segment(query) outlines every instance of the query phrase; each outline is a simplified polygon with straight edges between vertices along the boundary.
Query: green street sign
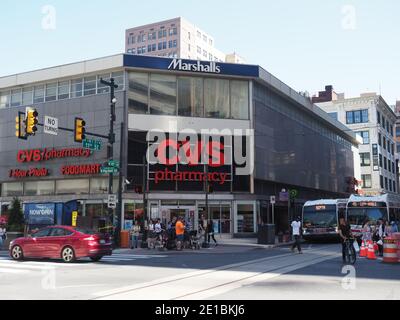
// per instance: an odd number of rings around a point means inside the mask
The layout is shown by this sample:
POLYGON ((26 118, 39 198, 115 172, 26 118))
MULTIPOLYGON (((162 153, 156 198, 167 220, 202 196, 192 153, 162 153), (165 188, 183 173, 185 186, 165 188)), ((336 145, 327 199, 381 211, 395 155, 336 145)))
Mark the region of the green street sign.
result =
POLYGON ((101 167, 100 170, 101 173, 104 174, 115 174, 119 172, 119 169, 114 167, 101 167))
POLYGON ((290 190, 290 198, 292 199, 296 199, 298 196, 298 190, 294 189, 290 190))
POLYGON ((120 165, 119 161, 115 160, 111 160, 109 161, 108 162, 108 166, 110 167, 119 168, 120 166, 120 165))
POLYGON ((85 139, 82 141, 82 145, 84 149, 88 149, 94 151, 100 151, 102 147, 102 142, 99 140, 85 139))

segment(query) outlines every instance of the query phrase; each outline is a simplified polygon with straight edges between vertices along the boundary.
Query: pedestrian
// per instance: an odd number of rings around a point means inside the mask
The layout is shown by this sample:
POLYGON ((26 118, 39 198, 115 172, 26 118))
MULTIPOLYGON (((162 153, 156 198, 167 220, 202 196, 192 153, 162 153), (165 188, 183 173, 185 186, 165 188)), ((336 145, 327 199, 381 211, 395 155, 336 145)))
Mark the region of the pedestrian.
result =
POLYGON ((343 263, 346 263, 346 241, 352 237, 351 229, 350 225, 344 218, 340 218, 339 225, 339 234, 342 245, 342 255, 343 263))
POLYGON ((154 227, 155 234, 155 238, 159 240, 160 242, 161 240, 161 236, 163 229, 162 231, 161 220, 159 219, 158 218, 154 227))
POLYGON ((395 221, 392 221, 391 224, 391 231, 392 235, 394 233, 398 233, 399 231, 398 232, 398 227, 395 221))
POLYGON ((383 249, 384 239, 386 238, 387 234, 387 228, 388 224, 386 220, 380 220, 380 222, 378 230, 378 235, 379 239, 377 242, 379 250, 379 256, 383 257, 383 249))
POLYGON ((7 238, 7 234, 6 229, 4 225, 1 225, 0 228, 0 250, 4 249, 3 248, 3 246, 7 238))
POLYGON ((138 248, 138 242, 141 229, 141 228, 138 221, 136 220, 134 225, 132 226, 130 231, 131 231, 132 244, 131 249, 138 248))
POLYGON ((215 246, 218 246, 218 244, 215 238, 213 222, 211 219, 208 223, 207 227, 208 239, 208 243, 210 243, 211 239, 212 238, 215 244, 215 246))
POLYGON ((185 227, 182 221, 182 218, 180 217, 179 216, 175 225, 175 229, 177 244, 177 250, 179 251, 183 250, 182 249, 184 238, 185 227))
POLYGON ((152 249, 154 246, 154 242, 155 228, 154 221, 150 219, 147 230, 148 232, 147 242, 148 244, 148 249, 152 249))
POLYGON ((367 244, 367 242, 372 240, 372 230, 369 219, 366 219, 364 225, 363 224, 362 235, 362 241, 365 241, 367 244))
POLYGON ((205 217, 205 215, 202 215, 201 220, 199 225, 200 233, 200 238, 203 237, 204 237, 204 241, 202 242, 206 243, 207 241, 207 229, 208 223, 205 217))
POLYGON ((301 236, 301 218, 299 217, 297 217, 295 221, 292 222, 291 226, 292 230, 292 234, 294 238, 294 242, 295 241, 291 249, 292 251, 293 253, 296 247, 297 247, 299 254, 302 254, 301 243, 300 244, 301 236))

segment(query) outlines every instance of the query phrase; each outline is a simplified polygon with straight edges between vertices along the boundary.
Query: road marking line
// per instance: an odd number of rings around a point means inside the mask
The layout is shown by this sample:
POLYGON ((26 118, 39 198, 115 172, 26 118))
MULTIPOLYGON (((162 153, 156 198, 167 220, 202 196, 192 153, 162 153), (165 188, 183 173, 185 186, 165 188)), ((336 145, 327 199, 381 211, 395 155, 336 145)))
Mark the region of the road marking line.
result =
POLYGON ((0 259, 0 263, 4 263, 16 265, 27 265, 46 266, 53 266, 66 268, 71 267, 76 267, 84 265, 81 263, 68 264, 61 262, 60 263, 54 262, 50 262, 42 261, 44 262, 27 260, 23 261, 17 261, 8 259, 6 260, 0 259))
POLYGON ((4 273, 19 274, 24 274, 29 273, 32 271, 26 270, 21 270, 6 268, 0 268, 0 273, 4 273))

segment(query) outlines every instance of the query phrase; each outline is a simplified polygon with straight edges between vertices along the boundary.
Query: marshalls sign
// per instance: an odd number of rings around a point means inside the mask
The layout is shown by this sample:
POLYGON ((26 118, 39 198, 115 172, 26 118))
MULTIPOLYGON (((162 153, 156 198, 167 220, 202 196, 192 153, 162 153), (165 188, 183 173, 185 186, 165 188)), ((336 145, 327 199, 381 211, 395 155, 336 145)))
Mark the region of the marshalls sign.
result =
POLYGON ((54 135, 58 135, 58 119, 53 117, 45 116, 44 131, 44 133, 54 135))

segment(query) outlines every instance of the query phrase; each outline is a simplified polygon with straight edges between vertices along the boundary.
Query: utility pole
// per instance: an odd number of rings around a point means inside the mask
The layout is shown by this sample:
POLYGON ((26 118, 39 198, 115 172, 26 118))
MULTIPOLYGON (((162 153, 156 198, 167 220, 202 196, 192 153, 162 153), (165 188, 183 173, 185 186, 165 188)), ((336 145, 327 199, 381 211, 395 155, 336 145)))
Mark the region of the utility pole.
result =
POLYGON ((122 170, 123 156, 123 148, 125 139, 124 130, 124 122, 121 122, 120 135, 120 160, 119 171, 118 192, 117 214, 116 240, 118 246, 119 244, 120 246, 120 240, 122 216, 122 209, 123 207, 122 202, 123 174, 122 170))
POLYGON ((209 212, 209 184, 208 175, 209 171, 208 164, 209 166, 209 161, 207 158, 206 169, 206 174, 205 183, 206 191, 205 189, 206 195, 205 193, 206 206, 207 222, 208 220, 206 231, 205 229, 206 234, 204 238, 203 248, 209 248, 209 235, 208 225, 210 224, 211 218, 209 212))
POLYGON ((142 244, 142 248, 146 248, 147 244, 148 230, 147 231, 148 226, 147 207, 146 203, 147 183, 147 178, 146 159, 146 154, 143 158, 143 171, 142 184, 143 202, 143 206, 144 226, 144 230, 142 244))
MULTIPOLYGON (((109 161, 113 159, 113 146, 115 142, 114 123, 116 119, 115 106, 117 101, 115 97, 115 89, 119 87, 115 83, 114 78, 111 78, 109 82, 104 80, 101 78, 100 82, 106 86, 110 87, 110 127, 108 139, 107 153, 107 157, 109 161)), ((113 173, 109 173, 109 181, 108 194, 111 195, 113 194, 113 173)), ((111 219, 114 226, 114 221, 113 210, 112 208, 108 208, 108 215, 111 219)), ((114 238, 115 236, 117 234, 114 234, 114 238)))

